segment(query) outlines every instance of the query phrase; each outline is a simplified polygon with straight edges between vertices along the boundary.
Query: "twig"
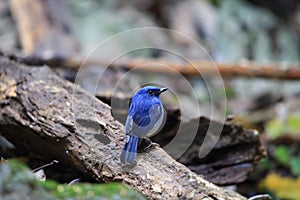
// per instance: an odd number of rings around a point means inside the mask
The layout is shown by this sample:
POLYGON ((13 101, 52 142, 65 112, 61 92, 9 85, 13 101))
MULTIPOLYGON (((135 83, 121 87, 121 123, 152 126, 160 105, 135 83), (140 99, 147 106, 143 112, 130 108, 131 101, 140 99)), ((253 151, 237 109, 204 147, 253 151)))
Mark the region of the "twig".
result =
POLYGON ((37 168, 32 170, 33 173, 34 171, 34 173, 42 169, 52 165, 55 164, 59 163, 59 161, 55 160, 52 161, 52 162, 41 166, 37 168))
POLYGON ((250 198, 247 200, 271 200, 272 199, 270 195, 266 194, 260 194, 262 195, 257 195, 250 198))
POLYGON ((78 183, 80 180, 80 178, 77 178, 73 180, 69 183, 68 182, 68 186, 78 183))

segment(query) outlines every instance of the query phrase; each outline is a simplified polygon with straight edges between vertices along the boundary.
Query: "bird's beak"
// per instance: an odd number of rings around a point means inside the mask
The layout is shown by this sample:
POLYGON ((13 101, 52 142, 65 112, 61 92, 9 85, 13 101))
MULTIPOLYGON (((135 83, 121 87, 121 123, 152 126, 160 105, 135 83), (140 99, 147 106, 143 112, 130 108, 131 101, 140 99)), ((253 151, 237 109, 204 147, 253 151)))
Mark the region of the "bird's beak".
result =
POLYGON ((160 95, 161 93, 166 91, 167 90, 169 89, 167 88, 161 88, 159 92, 160 95))

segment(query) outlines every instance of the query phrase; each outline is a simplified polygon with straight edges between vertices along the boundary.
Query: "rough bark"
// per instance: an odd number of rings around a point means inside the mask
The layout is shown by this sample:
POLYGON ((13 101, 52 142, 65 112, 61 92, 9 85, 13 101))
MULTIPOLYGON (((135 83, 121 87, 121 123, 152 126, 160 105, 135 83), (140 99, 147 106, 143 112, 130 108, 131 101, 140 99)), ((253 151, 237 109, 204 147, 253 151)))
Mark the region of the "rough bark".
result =
POLYGON ((110 107, 71 83, 61 79, 47 67, 28 67, 1 56, 0 61, 0 133, 15 145, 33 152, 49 160, 56 159, 67 166, 71 166, 86 174, 90 175, 97 180, 107 182, 120 181, 141 192, 151 199, 201 199, 205 197, 209 199, 246 199, 233 191, 226 191, 210 183, 173 159, 160 148, 155 148, 148 153, 139 155, 135 166, 122 166, 119 160, 119 155, 124 142, 124 127, 111 116, 110 107))
MULTIPOLYGON (((260 160, 266 156, 266 152, 261 143, 259 134, 257 131, 249 130, 244 130, 242 126, 228 121, 224 125, 214 121, 210 122, 207 118, 200 118, 198 133, 192 145, 179 160, 182 163, 195 172, 203 175, 204 178, 213 183, 220 185, 232 185, 244 182, 250 172, 254 170, 255 165, 257 165, 259 160, 260 160), (198 154, 199 154, 198 150, 203 142, 203 136, 207 131, 210 123, 213 123, 213 126, 223 126, 222 132, 217 142, 211 152, 203 158, 199 160, 198 154)), ((211 138, 217 137, 213 131, 211 134, 211 138)))
MULTIPOLYGON (((185 153, 178 159, 178 161, 197 173, 202 175, 207 180, 218 185, 232 185, 244 182, 250 172, 252 172, 259 161, 266 156, 266 152, 261 142, 259 133, 254 130, 246 130, 239 124, 234 123, 229 119, 223 124, 219 122, 210 120, 204 117, 197 118, 186 121, 181 121, 181 116, 180 109, 166 109, 168 115, 165 126, 159 133, 150 138, 151 140, 157 143, 162 147, 164 147, 170 143, 174 137, 181 135, 180 141, 185 141, 186 138, 194 138, 190 146, 187 150, 181 150, 178 145, 173 151, 181 151, 185 153), (214 127, 222 127, 222 131, 220 135, 219 134, 220 129, 216 128, 209 131, 211 142, 217 141, 210 153, 203 158, 199 158, 199 151, 203 145, 204 137, 207 135, 210 124, 214 127), (178 133, 178 128, 180 125, 184 133, 178 133), (194 134, 194 130, 198 130, 195 136, 194 134)), ((115 108, 114 113, 118 116, 120 120, 126 121, 126 110, 120 108, 115 108)), ((123 102, 128 102, 129 100, 125 98, 126 94, 114 95, 114 101, 123 102)), ((104 102, 109 103, 111 102, 111 96, 107 95, 101 95, 97 97, 104 102)), ((174 152, 170 152, 170 156, 174 155, 174 152)))

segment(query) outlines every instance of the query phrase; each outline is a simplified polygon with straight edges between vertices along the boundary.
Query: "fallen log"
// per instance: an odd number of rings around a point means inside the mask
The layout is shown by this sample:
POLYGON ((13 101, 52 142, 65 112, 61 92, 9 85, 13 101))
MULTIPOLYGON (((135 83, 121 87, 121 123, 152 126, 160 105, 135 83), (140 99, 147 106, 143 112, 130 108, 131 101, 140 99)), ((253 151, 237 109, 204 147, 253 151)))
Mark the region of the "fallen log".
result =
MULTIPOLYGON (((180 120, 181 116, 180 109, 166 109, 167 113, 167 119, 164 128, 158 133, 151 138, 151 140, 159 144, 162 148, 172 142, 173 138, 182 134, 182 138, 178 139, 185 142, 185 138, 194 138, 188 149, 184 151, 184 154, 177 160, 196 173, 201 175, 208 181, 220 186, 233 185, 244 182, 248 176, 254 169, 258 162, 260 160, 266 156, 266 152, 263 146, 258 132, 254 130, 246 130, 239 124, 233 123, 233 120, 228 120, 223 124, 216 121, 212 121, 205 117, 203 117, 187 120, 180 120), (199 158, 199 151, 203 143, 204 137, 207 135, 210 124, 215 127, 223 127, 220 136, 218 130, 210 130, 210 136, 211 140, 217 141, 210 153, 203 158, 199 158), (180 125, 184 133, 178 133, 178 128, 180 125), (192 129, 197 128, 197 134, 193 135, 195 131, 192 129)), ((119 108, 114 108, 114 114, 121 120, 126 120, 126 111, 122 106, 119 108)), ((111 95, 104 93, 100 93, 96 96, 101 100, 109 104, 111 101, 111 95)), ((126 94, 114 95, 114 101, 121 102, 127 102, 130 100, 126 98, 126 94)), ((174 151, 181 151, 178 145, 174 151)), ((170 152, 171 156, 175 154, 174 152, 170 152)))
POLYGON ((67 166, 73 167, 82 172, 91 176, 96 180, 105 182, 120 181, 141 192, 151 199, 200 199, 206 197, 210 199, 246 199, 233 191, 226 191, 210 183, 170 157, 166 152, 159 148, 155 148, 148 153, 139 155, 137 164, 132 167, 122 166, 119 160, 119 155, 124 142, 124 127, 111 116, 110 107, 95 98, 83 90, 69 82, 61 79, 47 67, 29 67, 1 56, 0 61, 0 133, 17 147, 24 148, 48 160, 57 160, 67 166))

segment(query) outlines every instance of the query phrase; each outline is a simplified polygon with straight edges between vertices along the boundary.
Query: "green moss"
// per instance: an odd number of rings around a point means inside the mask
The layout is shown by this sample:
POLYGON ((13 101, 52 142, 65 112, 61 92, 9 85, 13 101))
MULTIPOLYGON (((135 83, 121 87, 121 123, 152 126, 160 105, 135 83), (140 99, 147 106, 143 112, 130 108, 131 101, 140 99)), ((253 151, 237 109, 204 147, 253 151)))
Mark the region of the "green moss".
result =
POLYGON ((60 184, 52 180, 47 180, 43 182, 35 179, 31 171, 25 166, 21 163, 15 160, 11 160, 0 163, 0 199, 54 199, 82 199, 95 200, 110 199, 119 200, 134 199, 142 200, 146 199, 139 193, 129 188, 124 185, 119 183, 101 184, 79 183, 71 185, 64 184, 60 184))
POLYGON ((274 139, 285 134, 299 134, 300 130, 300 116, 294 114, 289 116, 286 119, 282 120, 278 119, 280 118, 275 118, 267 123, 266 127, 266 131, 269 137, 273 139, 274 139))

